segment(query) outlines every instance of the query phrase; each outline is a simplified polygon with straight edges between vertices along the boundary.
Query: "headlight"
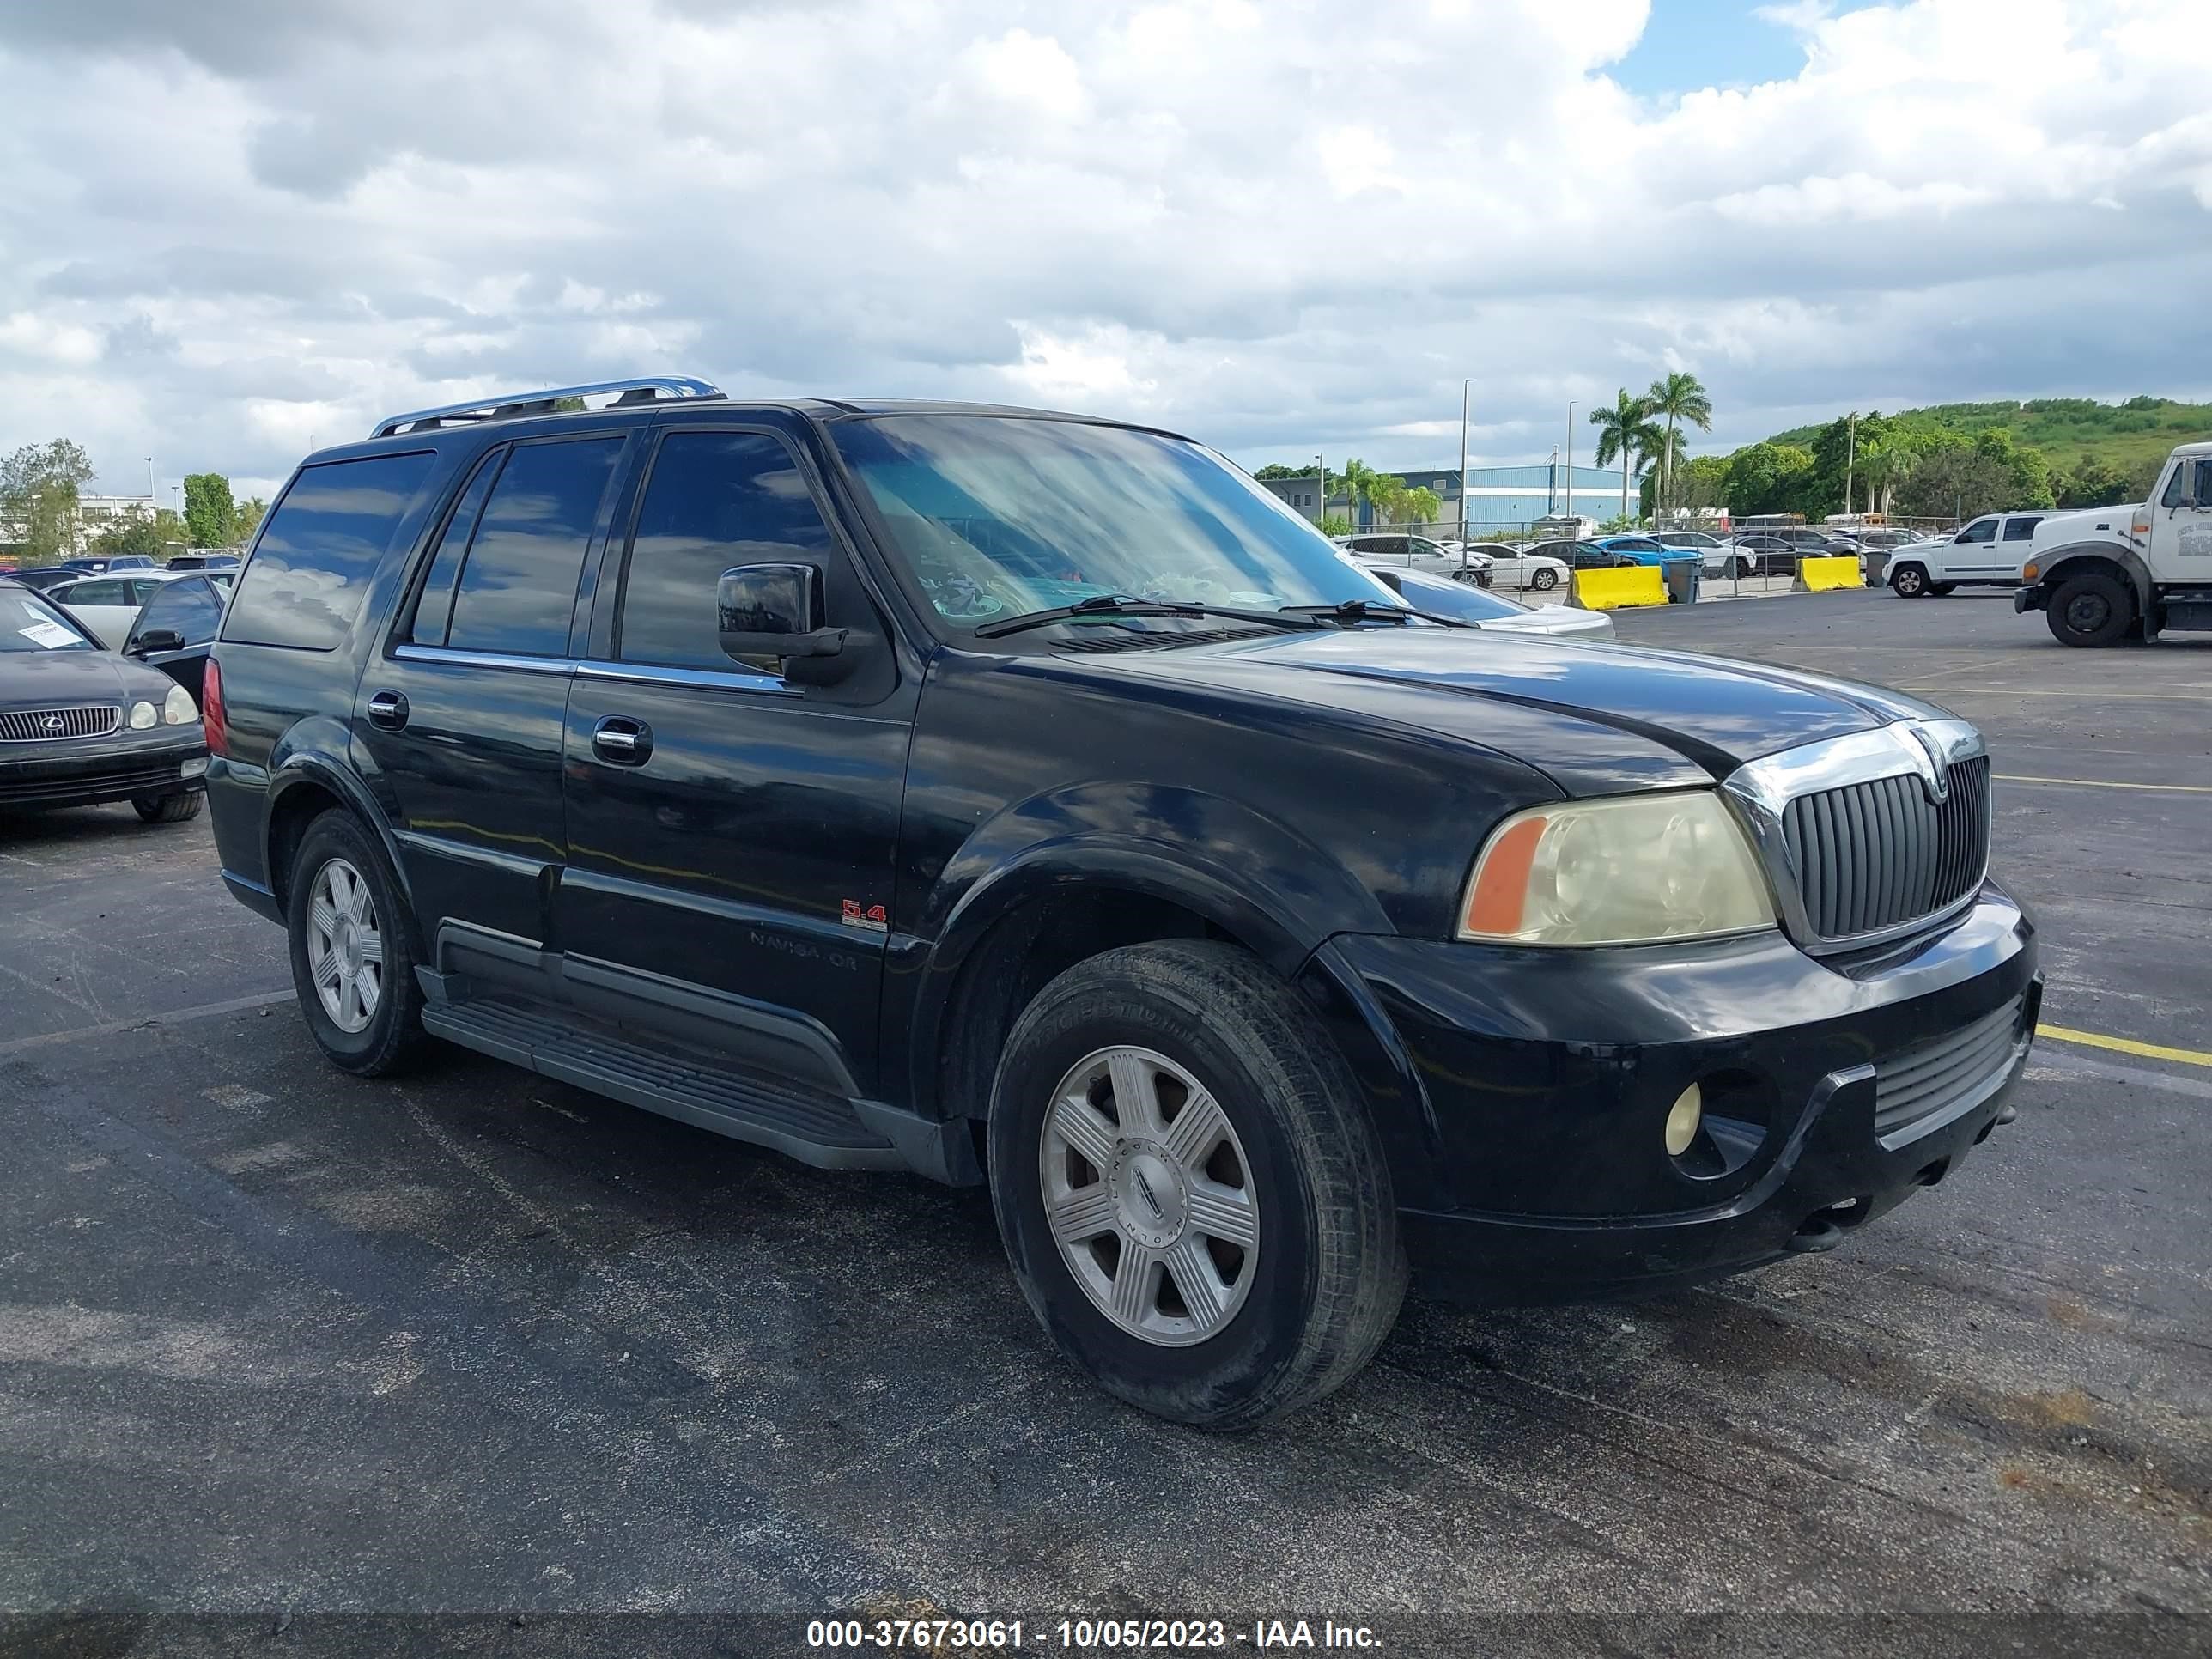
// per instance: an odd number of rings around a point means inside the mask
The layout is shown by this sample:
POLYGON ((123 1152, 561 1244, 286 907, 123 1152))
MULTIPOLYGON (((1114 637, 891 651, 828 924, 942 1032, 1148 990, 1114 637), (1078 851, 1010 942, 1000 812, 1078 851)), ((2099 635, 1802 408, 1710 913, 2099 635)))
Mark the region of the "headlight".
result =
POLYGON ((187 690, 180 684, 172 688, 162 705, 161 718, 165 724, 179 725, 191 723, 198 718, 198 708, 187 690))
POLYGON ((1716 793, 1698 791, 1559 804, 1519 812, 1498 826, 1477 859, 1466 893, 1457 935, 1462 939, 1545 945, 1606 945, 1723 934, 1773 926, 1777 918, 1764 876, 1747 837, 1716 793))
POLYGON ((150 729, 157 724, 159 715, 154 703, 145 701, 134 702, 130 711, 128 723, 131 730, 150 729))

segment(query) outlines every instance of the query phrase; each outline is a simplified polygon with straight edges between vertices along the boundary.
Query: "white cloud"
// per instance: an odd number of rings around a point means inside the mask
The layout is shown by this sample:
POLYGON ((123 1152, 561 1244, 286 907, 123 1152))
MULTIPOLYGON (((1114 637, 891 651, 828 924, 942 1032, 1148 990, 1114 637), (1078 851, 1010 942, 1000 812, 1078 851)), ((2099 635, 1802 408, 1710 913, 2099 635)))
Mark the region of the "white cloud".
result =
POLYGON ((814 0, 804 5, 659 0, 654 15, 575 0, 490 9, 416 0, 222 0, 180 9, 139 0, 81 0, 0 16, 0 447, 67 434, 124 479, 148 453, 258 480, 279 477, 308 440, 351 436, 388 410, 629 368, 702 374, 736 391, 1028 398, 1171 423, 1254 461, 1327 452, 1429 465, 1455 452, 1460 379, 1472 374, 1484 456, 1543 456, 1572 398, 1586 406, 1677 366, 1707 380, 1729 441, 1849 404, 2035 393, 2212 391, 2212 118, 2203 112, 2212 41, 2186 0, 1927 0, 1847 11, 1790 8, 1805 69, 1761 86, 1639 99, 1607 76, 1644 27, 1645 0, 1441 0, 1386 11, 1348 0, 1131 0, 1046 9, 1008 0, 814 0))

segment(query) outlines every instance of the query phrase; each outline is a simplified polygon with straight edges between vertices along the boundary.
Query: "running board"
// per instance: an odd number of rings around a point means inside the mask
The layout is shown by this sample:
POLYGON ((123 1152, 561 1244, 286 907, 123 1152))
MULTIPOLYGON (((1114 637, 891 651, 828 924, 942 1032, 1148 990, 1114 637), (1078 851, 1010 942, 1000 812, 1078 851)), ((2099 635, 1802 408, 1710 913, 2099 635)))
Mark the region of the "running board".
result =
POLYGON ((435 1036, 558 1080, 826 1169, 914 1170, 943 1180, 959 1178, 947 1165, 952 1141, 941 1127, 869 1102, 872 1127, 850 1101, 777 1087, 772 1081, 681 1058, 580 1025, 575 1018, 500 1001, 472 1000, 457 1003, 430 1003, 422 1009, 422 1026, 435 1036), (906 1130, 894 1139, 881 1129, 906 1130))

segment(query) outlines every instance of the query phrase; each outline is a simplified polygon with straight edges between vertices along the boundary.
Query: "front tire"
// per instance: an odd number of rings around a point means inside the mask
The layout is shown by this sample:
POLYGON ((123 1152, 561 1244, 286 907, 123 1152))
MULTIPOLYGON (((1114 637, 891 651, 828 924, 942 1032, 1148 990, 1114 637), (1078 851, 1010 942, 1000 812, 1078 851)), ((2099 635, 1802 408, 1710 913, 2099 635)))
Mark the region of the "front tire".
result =
POLYGON ((205 797, 201 790, 194 788, 163 796, 134 798, 131 803, 139 819, 147 823, 171 823, 189 821, 199 817, 205 797))
POLYGON ((1550 592, 1559 586, 1559 573, 1547 569, 1540 569, 1532 574, 1529 585, 1535 590, 1540 592, 1550 592))
POLYGON ((402 1069, 417 1055, 427 1039, 419 1020, 423 1000, 413 970, 410 918, 382 851, 355 817, 335 808, 313 819, 301 842, 288 882, 288 933, 295 993, 310 1031, 332 1065, 359 1076, 378 1076, 402 1069))
POLYGON ((1930 587, 1925 572, 1922 566, 1908 564, 1891 573, 1890 586, 1900 598, 1915 599, 1926 597, 1930 587))
POLYGON ((2061 585, 2051 597, 2045 615, 2051 633, 2061 644, 2078 647, 2101 647, 2120 643, 2137 621, 2133 596, 2118 579, 2094 571, 2071 579, 2061 585))
POLYGON ((1039 1321, 1060 1350, 1118 1398, 1164 1418, 1213 1429, 1243 1429, 1279 1417, 1343 1385, 1365 1364, 1394 1324, 1407 1279, 1389 1173, 1376 1133, 1342 1060, 1295 994, 1240 949, 1216 943, 1172 941, 1113 950, 1070 969, 1042 990, 1016 1024, 998 1069, 989 1114, 990 1171, 994 1207, 1014 1273, 1039 1321))

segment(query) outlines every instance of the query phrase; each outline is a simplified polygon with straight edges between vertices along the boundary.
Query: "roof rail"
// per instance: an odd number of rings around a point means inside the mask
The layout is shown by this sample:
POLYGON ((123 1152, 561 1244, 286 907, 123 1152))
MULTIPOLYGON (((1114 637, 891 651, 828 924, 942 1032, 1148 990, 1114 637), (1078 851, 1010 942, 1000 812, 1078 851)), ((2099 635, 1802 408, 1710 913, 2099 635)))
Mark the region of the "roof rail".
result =
POLYGON ((404 429, 435 427, 450 421, 471 422, 556 412, 557 401, 616 392, 617 406, 651 403, 663 399, 719 398, 725 395, 718 387, 700 379, 682 376, 650 376, 507 394, 389 416, 375 423, 371 438, 391 436, 404 429))

